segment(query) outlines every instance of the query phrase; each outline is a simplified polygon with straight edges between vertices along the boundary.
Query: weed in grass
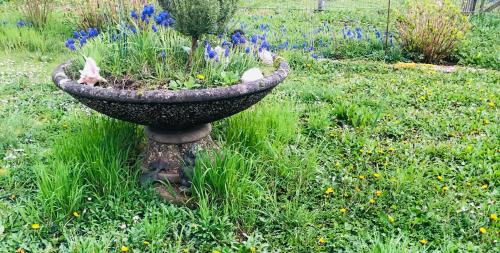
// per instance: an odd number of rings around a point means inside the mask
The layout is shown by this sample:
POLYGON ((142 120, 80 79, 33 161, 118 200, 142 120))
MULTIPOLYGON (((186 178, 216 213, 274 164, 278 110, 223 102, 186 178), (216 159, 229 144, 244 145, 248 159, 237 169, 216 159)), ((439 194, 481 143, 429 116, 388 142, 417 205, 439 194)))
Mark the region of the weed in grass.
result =
POLYGON ((374 127, 379 119, 381 114, 379 111, 373 112, 369 109, 364 107, 360 107, 355 105, 351 105, 343 103, 340 103, 334 107, 333 113, 335 116, 339 125, 344 126, 351 126, 356 128, 365 127, 374 127))
POLYGON ((270 155, 277 154, 276 151, 282 150, 289 142, 295 139, 299 124, 299 114, 292 102, 287 101, 283 101, 279 103, 267 101, 262 103, 257 107, 252 108, 228 119, 227 124, 224 126, 226 142, 229 144, 235 144, 247 148, 253 152, 257 152, 270 155))

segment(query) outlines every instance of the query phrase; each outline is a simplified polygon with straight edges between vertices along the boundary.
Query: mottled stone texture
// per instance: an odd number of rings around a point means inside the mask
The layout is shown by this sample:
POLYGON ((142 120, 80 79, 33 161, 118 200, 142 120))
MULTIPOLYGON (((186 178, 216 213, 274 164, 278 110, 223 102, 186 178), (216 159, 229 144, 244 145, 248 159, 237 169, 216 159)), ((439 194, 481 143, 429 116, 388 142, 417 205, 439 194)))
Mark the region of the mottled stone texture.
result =
POLYGON ((268 94, 275 87, 287 77, 289 70, 289 66, 285 61, 281 61, 277 70, 271 75, 256 81, 236 84, 231 86, 202 89, 173 91, 165 90, 158 90, 142 91, 113 89, 79 84, 67 77, 64 69, 70 62, 59 65, 54 72, 52 76, 53 81, 58 87, 89 107, 108 116, 130 122, 155 128, 174 129, 180 129, 212 122, 225 118, 244 110, 255 104, 268 94))

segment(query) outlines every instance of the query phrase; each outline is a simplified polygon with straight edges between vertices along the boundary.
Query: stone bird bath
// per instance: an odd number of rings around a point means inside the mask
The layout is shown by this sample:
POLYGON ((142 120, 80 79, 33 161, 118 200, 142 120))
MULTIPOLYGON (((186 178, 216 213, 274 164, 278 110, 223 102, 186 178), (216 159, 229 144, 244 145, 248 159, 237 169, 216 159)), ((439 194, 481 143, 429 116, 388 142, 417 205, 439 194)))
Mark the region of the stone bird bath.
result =
POLYGON ((288 62, 281 61, 274 73, 257 81, 237 84, 226 87, 174 91, 162 90, 153 90, 138 92, 134 90, 121 90, 80 84, 66 76, 65 69, 71 62, 69 61, 58 66, 54 71, 52 75, 53 82, 62 90, 75 98, 83 104, 107 116, 137 124, 144 125, 148 140, 142 165, 141 183, 146 184, 150 182, 167 181, 170 186, 168 190, 161 184, 157 184, 156 188, 162 197, 171 203, 181 203, 185 201, 187 190, 190 185, 189 176, 193 169, 197 151, 216 148, 210 136, 212 122, 231 116, 250 107, 258 102, 287 77, 289 70, 288 62))

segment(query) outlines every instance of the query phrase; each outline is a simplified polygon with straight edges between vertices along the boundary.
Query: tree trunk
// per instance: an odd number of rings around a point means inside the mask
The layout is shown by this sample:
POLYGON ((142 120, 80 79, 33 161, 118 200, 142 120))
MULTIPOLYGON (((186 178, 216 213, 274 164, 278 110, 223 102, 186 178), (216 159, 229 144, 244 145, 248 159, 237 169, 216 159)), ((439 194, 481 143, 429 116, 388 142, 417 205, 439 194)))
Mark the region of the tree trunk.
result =
POLYGON ((198 37, 196 36, 192 36, 191 50, 190 51, 189 55, 188 62, 187 66, 188 70, 192 67, 192 63, 194 54, 197 48, 198 42, 198 37))

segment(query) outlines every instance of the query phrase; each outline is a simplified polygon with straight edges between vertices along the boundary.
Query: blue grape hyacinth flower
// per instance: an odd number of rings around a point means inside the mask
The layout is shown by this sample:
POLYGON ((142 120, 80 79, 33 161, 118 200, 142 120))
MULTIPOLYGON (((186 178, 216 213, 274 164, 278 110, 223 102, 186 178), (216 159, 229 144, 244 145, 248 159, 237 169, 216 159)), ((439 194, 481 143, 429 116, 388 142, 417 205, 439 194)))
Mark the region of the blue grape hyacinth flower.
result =
POLYGON ((134 10, 132 10, 131 13, 131 17, 135 19, 138 19, 138 15, 136 11, 134 10))

